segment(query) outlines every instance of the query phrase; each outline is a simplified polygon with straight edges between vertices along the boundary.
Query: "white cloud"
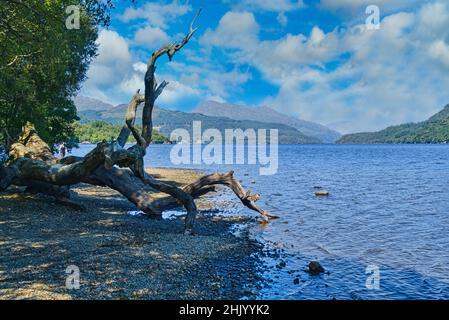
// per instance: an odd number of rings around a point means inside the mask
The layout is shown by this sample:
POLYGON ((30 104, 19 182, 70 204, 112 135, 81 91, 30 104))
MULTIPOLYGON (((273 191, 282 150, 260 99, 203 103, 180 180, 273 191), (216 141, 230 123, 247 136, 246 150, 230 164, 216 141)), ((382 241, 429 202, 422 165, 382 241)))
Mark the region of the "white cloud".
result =
POLYGON ((96 43, 98 46, 98 56, 95 63, 107 65, 113 63, 119 63, 126 62, 130 61, 131 57, 127 41, 116 32, 109 30, 102 30, 100 33, 96 43))
MULTIPOLYGON (((202 94, 201 90, 190 83, 176 80, 172 75, 156 74, 156 79, 161 83, 164 79, 169 83, 157 100, 157 104, 173 106, 187 99, 194 97, 198 97, 202 94)), ((132 72, 118 85, 118 89, 129 96, 132 96, 139 88, 143 93, 144 87, 144 77, 147 67, 145 63, 141 62, 137 62, 132 65, 132 72)))
POLYGON ((241 87, 252 78, 252 74, 248 71, 244 72, 236 68, 232 70, 227 70, 213 61, 208 61, 203 58, 203 64, 199 65, 198 64, 194 65, 177 62, 170 63, 170 68, 177 74, 179 74, 179 81, 202 91, 203 96, 212 96, 219 97, 223 100, 232 97, 233 94, 241 91, 241 87))
POLYGON ((419 13, 417 22, 417 26, 416 26, 421 37, 427 37, 433 39, 440 37, 443 35, 447 35, 447 29, 449 25, 449 14, 448 5, 447 1, 436 1, 436 2, 423 6, 419 13))
POLYGON ((98 46, 98 55, 91 65, 87 73, 88 79, 83 87, 82 93, 89 96, 96 97, 108 102, 116 102, 117 96, 105 94, 108 89, 113 88, 120 84, 122 80, 127 77, 132 63, 132 58, 127 41, 116 32, 109 30, 101 30, 98 38, 96 42, 98 46))
POLYGON ((247 0, 231 1, 227 0, 226 2, 233 4, 237 8, 241 8, 246 9, 267 11, 278 12, 286 12, 301 9, 305 7, 303 0, 247 0))
POLYGON ((119 87, 120 91, 125 93, 131 96, 140 88, 143 93, 144 87, 144 75, 146 71, 147 67, 143 62, 140 62, 132 64, 132 68, 133 72, 132 72, 124 79, 119 83, 119 87))
POLYGON ((238 88, 250 80, 252 76, 249 72, 242 72, 238 70, 234 70, 226 72, 221 72, 218 70, 214 72, 209 71, 205 73, 205 79, 203 80, 210 93, 216 96, 227 97, 231 94, 237 91, 238 88))
MULTIPOLYGON (((342 132, 349 132, 381 129, 386 126, 411 121, 420 121, 442 108, 449 100, 448 85, 449 41, 449 5, 440 1, 419 6, 414 12, 402 12, 388 15, 383 19, 379 30, 367 30, 364 24, 358 25, 344 29, 338 28, 326 34, 316 25, 309 34, 288 34, 277 40, 260 40, 256 32, 249 32, 251 43, 238 41, 230 36, 224 41, 218 41, 223 34, 222 20, 217 29, 208 31, 206 44, 225 49, 232 48, 224 51, 236 65, 248 64, 258 69, 265 80, 279 87, 278 93, 265 99, 264 103, 275 107, 283 112, 297 115, 305 119, 331 125, 342 132)), ((356 1, 345 1, 348 5, 356 1)), ((258 25, 255 20, 250 25, 258 25)))
POLYGON ((173 104, 181 102, 185 99, 198 96, 201 94, 200 90, 191 87, 178 81, 174 80, 170 80, 169 83, 157 100, 157 103, 173 105, 173 104))
MULTIPOLYGON (((92 63, 88 72, 88 79, 84 85, 81 93, 88 96, 95 97, 107 102, 114 104, 125 103, 138 89, 144 90, 144 77, 147 67, 145 63, 141 62, 133 63, 133 59, 129 49, 128 42, 115 31, 106 30, 102 30, 96 43, 99 45, 98 56, 92 63)), ((158 99, 158 103, 172 105, 180 102, 186 99, 199 96, 202 91, 189 85, 173 79, 169 76, 163 75, 156 75, 156 78, 161 82, 164 78, 170 82, 158 99)))
POLYGON ((417 6, 425 2, 429 2, 426 0, 375 0, 377 1, 369 0, 337 0, 339 1, 331 0, 321 0, 319 6, 324 9, 334 11, 340 12, 344 14, 359 12, 361 14, 365 14, 365 10, 367 6, 371 5, 375 5, 380 8, 381 14, 390 13, 394 11, 405 9, 413 9, 417 6))
POLYGON ((260 28, 255 18, 253 13, 247 12, 240 12, 228 11, 220 20, 218 26, 215 30, 208 29, 200 40, 200 43, 207 45, 212 45, 227 48, 239 48, 246 45, 250 46, 258 41, 257 36, 260 28))
POLYGON ((142 45, 149 49, 154 49, 158 48, 163 45, 168 43, 170 40, 169 36, 163 30, 158 27, 147 26, 147 27, 137 30, 134 37, 134 42, 138 44, 142 45))
POLYGON ((284 27, 288 24, 288 18, 285 14, 285 12, 279 12, 277 16, 277 20, 280 25, 284 27))
POLYGON ((449 45, 444 42, 445 41, 439 40, 431 44, 429 48, 429 52, 430 56, 434 58, 440 62, 447 67, 449 72, 449 45))
MULTIPOLYGON (((246 1, 246 7, 234 7, 221 18, 217 27, 207 29, 199 40, 200 50, 184 48, 183 53, 188 62, 175 61, 165 65, 164 74, 158 74, 158 81, 165 79, 170 82, 158 101, 163 106, 178 106, 187 99, 202 99, 207 98, 218 101, 232 101, 235 93, 242 92, 242 86, 253 78, 250 70, 257 69, 263 79, 277 87, 279 92, 265 98, 264 103, 274 107, 285 113, 297 115, 303 119, 329 124, 344 132, 375 130, 394 124, 425 119, 448 102, 449 70, 449 3, 437 0, 420 6, 413 0, 388 2, 380 0, 381 10, 384 17, 379 30, 366 30, 364 24, 349 26, 326 32, 317 24, 310 32, 286 34, 277 39, 264 40, 260 39, 260 27, 253 12, 247 11, 253 1, 246 1), (385 10, 390 11, 406 8, 409 3, 415 3, 415 10, 385 14, 385 10), (213 48, 223 49, 222 54, 215 55, 213 48)), ((112 103, 125 102, 123 97, 130 97, 138 88, 143 89, 143 77, 147 65, 133 58, 128 43, 139 43, 148 48, 155 48, 169 40, 166 31, 170 14, 160 12, 167 10, 172 12, 171 17, 177 17, 191 10, 189 5, 174 1, 168 5, 148 3, 139 9, 128 9, 121 18, 126 21, 144 18, 146 27, 138 29, 132 40, 127 40, 114 31, 102 30, 98 39, 99 55, 91 66, 83 93, 112 103), (150 4, 157 9, 149 14, 145 9, 150 4)), ((334 1, 321 0, 321 7, 327 10, 355 10, 366 2, 342 0, 337 7, 334 1)), ((288 22, 282 17, 291 7, 275 10, 268 5, 272 1, 261 1, 256 9, 277 12, 280 25, 288 22)))
POLYGON ((277 22, 283 27, 287 26, 288 22, 288 18, 285 13, 287 12, 295 11, 306 7, 303 0, 237 0, 239 1, 231 0, 223 0, 224 3, 231 3, 235 11, 246 11, 253 12, 251 11, 262 12, 273 12, 277 13, 277 22))
MULTIPOLYGON (((102 30, 97 41, 99 46, 98 55, 91 65, 88 74, 88 79, 83 86, 81 94, 98 98, 113 104, 124 103, 139 89, 144 90, 144 75, 146 71, 146 64, 138 61, 136 57, 141 52, 137 51, 131 52, 130 45, 141 45, 148 49, 153 49, 171 41, 165 30, 168 22, 190 11, 191 9, 189 3, 181 4, 176 0, 168 4, 145 3, 140 9, 130 8, 126 9, 121 19, 126 22, 138 19, 145 19, 145 27, 138 29, 132 39, 126 39, 116 32, 109 30, 102 30)), ((189 82, 182 71, 169 75, 158 74, 156 77, 160 83, 164 78, 169 84, 158 99, 158 103, 174 106, 186 99, 203 98, 207 95, 206 88, 199 79, 193 82, 189 82), (186 81, 176 80, 178 76, 186 81)), ((208 81, 215 82, 215 76, 208 81)), ((194 79, 194 75, 190 75, 190 79, 194 79)))
POLYGON ((145 63, 141 62, 136 62, 138 63, 134 63, 133 66, 132 65, 134 71, 139 72, 143 74, 147 71, 147 65, 145 63))
POLYGON ((208 96, 207 96, 205 100, 218 102, 219 103, 226 103, 227 101, 222 97, 218 95, 210 95, 208 96))
POLYGON ((128 22, 135 20, 142 19, 146 20, 147 24, 154 27, 158 27, 162 29, 168 28, 168 23, 174 19, 178 17, 182 16, 191 11, 191 6, 187 3, 182 4, 178 1, 175 0, 168 4, 164 4, 149 2, 145 4, 139 8, 132 8, 134 7, 127 8, 121 17, 121 21, 128 22))

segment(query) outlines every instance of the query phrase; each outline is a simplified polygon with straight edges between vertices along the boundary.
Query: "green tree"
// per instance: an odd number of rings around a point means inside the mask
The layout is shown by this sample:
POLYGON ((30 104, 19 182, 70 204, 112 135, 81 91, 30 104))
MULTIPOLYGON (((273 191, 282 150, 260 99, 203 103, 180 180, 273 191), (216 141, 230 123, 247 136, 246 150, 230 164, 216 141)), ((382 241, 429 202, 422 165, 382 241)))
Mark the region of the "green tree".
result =
MULTIPOLYGON (((117 138, 122 128, 122 125, 112 124, 108 122, 102 121, 92 121, 84 124, 78 123, 75 124, 75 142, 82 142, 97 143, 103 141, 103 140, 110 141, 117 138)), ((161 134, 157 130, 153 130, 152 135, 152 143, 158 144, 165 143, 169 142, 169 139, 161 134)), ((127 143, 136 143, 135 139, 131 135, 128 139, 127 143)), ((141 130, 141 126, 136 126, 137 130, 141 130)))
POLYGON ((16 139, 26 121, 31 121, 44 139, 51 144, 74 138, 74 121, 78 119, 72 98, 78 91, 83 80, 85 80, 88 67, 97 52, 96 41, 99 27, 109 25, 109 9, 113 7, 111 0, 2 0, 0 7, 0 144, 16 139), (66 21, 70 14, 65 11, 69 5, 77 5, 80 9, 80 29, 67 29, 66 21))

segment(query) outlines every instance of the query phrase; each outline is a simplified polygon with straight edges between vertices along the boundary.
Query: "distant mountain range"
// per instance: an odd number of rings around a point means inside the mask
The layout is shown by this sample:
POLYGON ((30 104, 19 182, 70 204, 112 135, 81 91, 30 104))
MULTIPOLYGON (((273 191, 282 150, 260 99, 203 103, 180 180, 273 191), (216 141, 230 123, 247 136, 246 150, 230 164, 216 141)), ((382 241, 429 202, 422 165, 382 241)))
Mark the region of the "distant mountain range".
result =
POLYGON ((444 109, 427 120, 419 123, 410 123, 396 126, 392 126, 377 132, 373 132, 349 134, 342 137, 336 142, 342 144, 364 144, 387 143, 449 143, 449 104, 444 109))
MULTIPOLYGON (((203 131, 210 128, 217 128, 222 134, 224 138, 224 129, 234 129, 239 128, 243 130, 250 129, 278 129, 279 135, 279 143, 284 144, 295 144, 322 143, 321 139, 309 136, 304 134, 294 127, 281 123, 250 120, 236 120, 228 117, 210 116, 198 113, 189 113, 164 109, 156 107, 153 111, 153 123, 155 128, 164 135, 169 137, 172 131, 178 128, 183 128, 189 131, 192 137, 192 121, 201 121, 203 131)), ((123 124, 127 105, 125 104, 114 106, 95 99, 79 96, 74 100, 82 123, 93 121, 103 121, 115 124, 123 124)), ((140 123, 141 119, 139 115, 136 122, 140 123)))
POLYGON ((74 102, 77 108, 78 112, 90 110, 91 111, 103 111, 111 109, 114 106, 112 105, 99 100, 79 95, 75 97, 74 102))
POLYGON ((312 122, 307 121, 280 113, 271 108, 264 106, 254 108, 225 103, 221 103, 213 101, 205 101, 191 112, 196 113, 200 113, 208 116, 221 117, 225 117, 236 120, 251 120, 266 123, 280 123, 294 128, 306 135, 317 138, 325 143, 333 143, 341 137, 341 134, 322 125, 312 122))

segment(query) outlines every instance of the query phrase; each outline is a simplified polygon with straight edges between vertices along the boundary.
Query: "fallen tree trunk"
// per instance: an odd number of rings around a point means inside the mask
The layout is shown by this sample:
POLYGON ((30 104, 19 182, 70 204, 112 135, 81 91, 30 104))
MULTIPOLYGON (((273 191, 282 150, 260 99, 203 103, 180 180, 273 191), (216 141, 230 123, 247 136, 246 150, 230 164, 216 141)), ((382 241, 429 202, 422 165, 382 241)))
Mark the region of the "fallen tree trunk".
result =
MULTIPOLYGON (((246 207, 260 213, 264 219, 275 218, 275 216, 257 207, 255 203, 259 198, 259 194, 252 194, 244 189, 234 177, 232 171, 224 174, 217 173, 204 176, 180 189, 174 185, 157 180, 145 173, 142 178, 130 168, 121 168, 113 164, 129 162, 133 164, 134 154, 122 149, 115 149, 116 142, 109 143, 102 142, 84 157, 76 157, 70 156, 63 159, 58 159, 52 155, 49 147, 38 135, 30 123, 26 123, 19 141, 12 146, 9 163, 6 167, 0 165, 0 190, 4 190, 11 184, 28 187, 27 192, 38 192, 53 196, 57 202, 66 205, 76 208, 81 207, 70 200, 70 185, 82 182, 94 185, 110 187, 123 195, 139 209, 149 216, 160 217, 163 211, 189 205, 189 202, 206 194, 215 191, 215 185, 223 185, 229 187, 237 196, 246 207), (161 198, 156 198, 151 195, 156 191, 166 192, 169 196, 161 198), (187 195, 188 201, 182 198, 183 194, 187 195)), ((196 212, 194 216, 188 214, 186 218, 186 233, 192 233, 196 212)), ((196 205, 188 210, 196 211, 196 205)))
POLYGON ((144 159, 147 147, 151 143, 152 125, 152 113, 155 101, 169 83, 164 81, 158 85, 155 77, 156 63, 159 57, 167 55, 171 61, 173 57, 190 39, 198 28, 193 29, 193 24, 199 13, 192 22, 188 35, 178 44, 167 45, 154 52, 148 62, 144 80, 145 86, 145 95, 140 94, 139 90, 131 99, 125 117, 125 123, 116 140, 109 142, 104 141, 100 143, 84 157, 75 157, 71 156, 61 159, 55 158, 49 146, 40 138, 31 122, 26 123, 17 142, 11 146, 6 166, 0 164, 0 191, 7 189, 11 185, 27 186, 27 191, 44 193, 53 196, 57 202, 75 207, 78 205, 70 200, 70 186, 81 182, 112 188, 120 193, 147 215, 161 217, 162 211, 183 206, 187 212, 185 223, 185 232, 189 234, 193 232, 197 209, 194 199, 216 190, 214 185, 223 185, 230 188, 246 207, 261 214, 265 220, 276 217, 255 205, 260 196, 244 189, 234 177, 233 172, 207 175, 181 188, 175 185, 158 180, 145 172, 144 159), (142 133, 134 127, 138 106, 144 102, 142 114, 142 133), (130 148, 125 149, 125 145, 131 133, 137 142, 130 148), (151 194, 156 191, 167 193, 166 197, 156 198, 151 194))

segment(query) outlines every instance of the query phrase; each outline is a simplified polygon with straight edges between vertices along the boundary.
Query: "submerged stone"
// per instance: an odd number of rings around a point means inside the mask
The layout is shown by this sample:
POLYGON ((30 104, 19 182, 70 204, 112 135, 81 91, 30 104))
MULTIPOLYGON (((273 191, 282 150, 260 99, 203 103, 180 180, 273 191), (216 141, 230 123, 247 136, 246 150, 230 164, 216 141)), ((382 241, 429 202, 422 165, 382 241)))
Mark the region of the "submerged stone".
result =
POLYGON ((308 272, 312 275, 317 275, 324 272, 325 270, 321 265, 319 262, 315 261, 311 261, 308 266, 308 272))

